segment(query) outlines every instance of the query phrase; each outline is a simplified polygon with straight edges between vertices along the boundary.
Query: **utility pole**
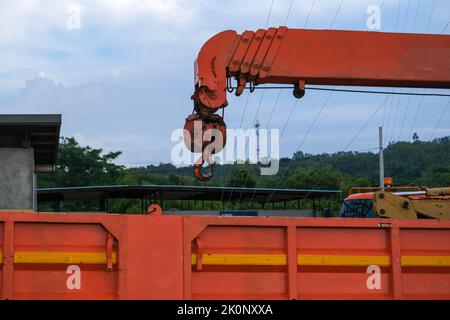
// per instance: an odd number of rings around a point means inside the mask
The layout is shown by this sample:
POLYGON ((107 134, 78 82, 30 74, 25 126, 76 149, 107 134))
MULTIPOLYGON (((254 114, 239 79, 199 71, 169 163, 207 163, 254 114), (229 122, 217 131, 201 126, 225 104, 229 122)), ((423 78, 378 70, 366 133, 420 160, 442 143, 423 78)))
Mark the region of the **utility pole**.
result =
POLYGON ((383 149, 384 151, 383 144, 383 129, 380 125, 379 130, 379 169, 380 187, 383 191, 384 189, 384 160, 383 149))
POLYGON ((256 122, 254 126, 256 130, 257 144, 257 163, 259 163, 260 159, 260 148, 259 133, 260 135, 259 129, 261 125, 259 122, 259 120, 256 120, 256 122))

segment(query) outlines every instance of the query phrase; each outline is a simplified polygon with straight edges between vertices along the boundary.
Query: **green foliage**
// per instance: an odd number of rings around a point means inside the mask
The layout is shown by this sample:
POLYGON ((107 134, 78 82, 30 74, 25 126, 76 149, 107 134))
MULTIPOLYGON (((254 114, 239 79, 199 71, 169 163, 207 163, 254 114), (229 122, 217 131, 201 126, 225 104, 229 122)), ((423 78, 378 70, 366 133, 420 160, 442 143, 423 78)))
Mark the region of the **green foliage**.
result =
MULTIPOLYGON (((202 183, 193 178, 192 167, 176 167, 171 164, 164 164, 128 169, 113 163, 121 155, 120 151, 103 154, 101 149, 95 149, 88 146, 80 146, 74 138, 62 138, 60 146, 56 172, 52 174, 39 174, 38 187, 58 187, 123 184, 132 185, 152 184, 237 186, 274 188, 278 187, 295 188, 340 189, 345 192, 352 186, 378 185, 378 155, 371 152, 339 152, 332 154, 306 154, 300 151, 295 153, 292 158, 280 158, 280 172, 274 176, 260 176, 258 166, 246 164, 238 165, 217 165, 214 179, 207 183, 202 183)), ((398 142, 389 144, 385 150, 385 175, 393 177, 396 185, 426 185, 431 187, 446 186, 450 185, 450 137, 444 137, 428 142, 421 141, 417 139, 412 142, 398 142)))
POLYGON ((226 184, 227 186, 236 187, 244 187, 251 188, 256 187, 257 183, 257 180, 255 175, 244 165, 237 165, 235 169, 231 172, 231 174, 227 180, 226 184))
POLYGON ((321 170, 313 170, 304 168, 300 168, 296 169, 294 173, 287 178, 284 184, 285 188, 300 189, 339 189, 342 174, 328 167, 321 170))
POLYGON ((77 141, 73 138, 66 138, 62 137, 59 149, 59 153, 55 173, 51 174, 41 174, 38 178, 38 187, 42 188, 47 187, 65 187, 82 186, 99 185, 120 184, 130 178, 126 172, 124 167, 113 163, 122 153, 119 151, 102 154, 103 149, 95 149, 88 146, 84 147, 79 145, 77 141))
MULTIPOLYGON (((378 181, 378 155, 371 152, 338 152, 334 154, 321 154, 317 155, 307 154, 300 151, 294 154, 292 158, 280 158, 280 172, 274 176, 259 176, 259 167, 255 165, 217 165, 214 179, 206 185, 280 187, 294 187, 313 188, 316 184, 318 188, 342 188, 348 183, 377 185, 378 181), (282 176, 284 181, 280 181, 282 176)), ((170 164, 161 164, 157 166, 151 166, 127 169, 112 162, 120 156, 120 151, 102 154, 102 149, 95 149, 88 146, 80 146, 74 138, 62 138, 60 146, 56 172, 52 174, 45 174, 39 175, 39 187, 56 187, 123 184, 158 184, 197 185, 204 184, 197 181, 192 174, 192 167, 184 167, 178 168, 170 164)), ((396 184, 400 184, 438 186, 449 185, 450 163, 450 137, 444 137, 428 142, 424 142, 417 139, 413 142, 398 142, 389 144, 385 151, 385 175, 393 177, 396 184)))
MULTIPOLYGON (((272 176, 261 176, 257 165, 244 164, 240 165, 217 165, 214 178, 206 183, 199 182, 193 176, 192 167, 176 167, 171 164, 133 168, 127 168, 113 163, 121 155, 120 151, 103 154, 103 150, 79 145, 74 138, 62 138, 59 150, 59 156, 55 174, 38 174, 38 187, 59 187, 105 185, 143 185, 147 184, 184 185, 204 185, 240 187, 290 188, 305 189, 341 189, 345 196, 352 186, 378 186, 378 154, 371 152, 339 152, 332 154, 307 154, 300 151, 295 153, 292 158, 281 158, 279 174, 272 176)), ((444 137, 428 142, 420 141, 417 136, 412 142, 398 142, 389 144, 385 150, 385 176, 393 177, 395 185, 419 185, 433 187, 450 186, 450 137, 444 137)), ((140 212, 141 204, 135 200, 111 200, 111 212, 140 212)), ((97 205, 89 202, 64 204, 63 211, 90 210, 97 205)), ((230 204, 208 203, 205 208, 229 208, 230 204)), ((187 203, 175 203, 169 204, 181 208, 193 208, 187 203)), ((313 204, 305 202, 307 207, 313 204)))
POLYGON ((445 186, 449 181, 445 179, 445 173, 450 172, 450 137, 443 137, 429 142, 425 142, 417 140, 411 143, 405 142, 398 142, 389 145, 385 152, 385 160, 386 176, 390 176, 394 177, 394 183, 401 185, 424 185, 434 187, 445 186))

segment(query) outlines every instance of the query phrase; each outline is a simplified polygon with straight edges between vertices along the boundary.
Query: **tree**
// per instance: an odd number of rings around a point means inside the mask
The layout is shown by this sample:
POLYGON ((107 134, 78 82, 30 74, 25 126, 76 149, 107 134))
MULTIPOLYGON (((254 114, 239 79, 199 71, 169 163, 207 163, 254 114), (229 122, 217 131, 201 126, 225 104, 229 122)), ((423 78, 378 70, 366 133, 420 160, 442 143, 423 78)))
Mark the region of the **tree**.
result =
POLYGON ((255 176, 249 171, 247 167, 243 166, 237 166, 231 173, 231 174, 228 179, 226 184, 227 186, 236 187, 244 187, 251 188, 256 186, 257 184, 257 180, 255 176))
POLYGON ((293 155, 293 160, 299 160, 305 158, 305 154, 301 151, 296 151, 293 155))
POLYGON ((319 170, 313 170, 301 168, 297 169, 293 174, 288 177, 285 183, 285 187, 289 188, 298 189, 339 189, 342 177, 342 174, 327 167, 319 170))
POLYGON ((430 186, 437 187, 446 187, 450 186, 450 165, 446 166, 438 166, 431 170, 426 171, 423 175, 425 179, 423 184, 430 186))
POLYGON ((60 142, 56 171, 53 173, 38 174, 38 187, 66 187, 81 186, 104 185, 121 184, 125 181, 131 182, 129 174, 125 171, 125 167, 112 163, 121 155, 121 151, 110 152, 104 155, 102 149, 97 149, 86 146, 82 146, 72 137, 68 138, 62 137, 60 142))

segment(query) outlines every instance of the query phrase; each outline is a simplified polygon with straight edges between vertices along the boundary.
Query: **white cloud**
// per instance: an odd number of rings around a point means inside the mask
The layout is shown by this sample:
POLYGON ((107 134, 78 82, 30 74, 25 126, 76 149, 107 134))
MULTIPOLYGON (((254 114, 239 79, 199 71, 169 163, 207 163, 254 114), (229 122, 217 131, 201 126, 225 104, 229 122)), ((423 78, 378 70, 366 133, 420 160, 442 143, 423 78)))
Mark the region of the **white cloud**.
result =
POLYGON ((195 8, 190 1, 170 0, 102 0, 98 2, 99 6, 96 8, 105 8, 104 12, 108 12, 115 18, 126 20, 134 19, 138 16, 146 15, 150 15, 154 18, 165 22, 169 21, 172 23, 177 24, 188 23, 195 17, 195 8))

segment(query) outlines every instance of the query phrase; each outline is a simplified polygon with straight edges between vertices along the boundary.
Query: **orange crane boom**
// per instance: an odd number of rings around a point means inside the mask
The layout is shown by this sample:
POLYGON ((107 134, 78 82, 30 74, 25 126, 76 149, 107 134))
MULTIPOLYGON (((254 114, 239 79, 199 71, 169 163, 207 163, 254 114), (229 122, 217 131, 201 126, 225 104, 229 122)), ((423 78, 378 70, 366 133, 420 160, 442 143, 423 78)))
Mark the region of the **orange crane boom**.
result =
MULTIPOLYGON (((185 126, 189 140, 186 144, 190 150, 195 152, 204 151, 206 144, 194 136, 194 122, 201 120, 203 133, 209 129, 217 129, 223 133, 227 130, 222 118, 215 112, 227 106, 227 93, 233 77, 237 82, 236 95, 240 95, 248 83, 251 89, 260 84, 293 84, 294 96, 300 98, 305 94, 305 84, 322 85, 366 86, 432 88, 450 88, 450 36, 446 35, 413 34, 354 31, 290 29, 284 27, 246 31, 241 35, 231 30, 222 32, 209 39, 200 50, 195 65, 194 113, 187 118, 185 126)), ((213 175, 202 176, 200 169, 205 157, 201 157, 195 166, 195 175, 201 180, 206 180, 213 175)), ((211 159, 206 159, 211 164, 211 159)))

